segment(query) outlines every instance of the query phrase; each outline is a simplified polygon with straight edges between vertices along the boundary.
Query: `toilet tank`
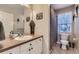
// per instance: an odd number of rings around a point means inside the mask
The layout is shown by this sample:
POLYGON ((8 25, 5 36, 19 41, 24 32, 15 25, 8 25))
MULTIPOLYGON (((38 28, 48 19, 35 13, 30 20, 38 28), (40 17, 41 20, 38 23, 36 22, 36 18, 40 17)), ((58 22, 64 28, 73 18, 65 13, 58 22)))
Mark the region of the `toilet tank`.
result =
POLYGON ((69 33, 68 35, 68 33, 61 33, 61 40, 68 40, 69 33))

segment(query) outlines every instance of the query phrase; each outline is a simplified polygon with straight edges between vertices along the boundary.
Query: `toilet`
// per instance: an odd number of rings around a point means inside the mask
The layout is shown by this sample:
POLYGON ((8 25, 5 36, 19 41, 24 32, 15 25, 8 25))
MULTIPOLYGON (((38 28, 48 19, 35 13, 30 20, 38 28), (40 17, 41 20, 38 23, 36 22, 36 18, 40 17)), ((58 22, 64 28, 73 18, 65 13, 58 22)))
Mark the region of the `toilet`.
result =
POLYGON ((62 46, 61 46, 63 50, 67 50, 68 42, 68 35, 70 34, 64 33, 61 34, 61 38, 60 42, 62 46))

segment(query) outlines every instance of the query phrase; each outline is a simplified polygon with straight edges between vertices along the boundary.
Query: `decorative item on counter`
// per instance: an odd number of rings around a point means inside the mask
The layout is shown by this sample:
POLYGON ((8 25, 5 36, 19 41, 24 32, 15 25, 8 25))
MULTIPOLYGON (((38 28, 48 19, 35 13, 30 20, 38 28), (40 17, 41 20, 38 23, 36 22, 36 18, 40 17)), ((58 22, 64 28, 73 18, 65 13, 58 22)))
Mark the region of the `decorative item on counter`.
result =
POLYGON ((19 34, 18 33, 14 33, 13 29, 11 32, 10 30, 9 38, 13 39, 17 37, 19 34))
POLYGON ((32 19, 29 25, 30 27, 30 34, 34 35, 35 33, 35 23, 32 19))
POLYGON ((30 16, 26 18, 26 22, 29 22, 30 20, 30 16))
POLYGON ((43 12, 36 14, 36 19, 39 20, 43 19, 43 12))
POLYGON ((10 31, 9 38, 13 38, 13 36, 14 32, 12 31, 10 31))

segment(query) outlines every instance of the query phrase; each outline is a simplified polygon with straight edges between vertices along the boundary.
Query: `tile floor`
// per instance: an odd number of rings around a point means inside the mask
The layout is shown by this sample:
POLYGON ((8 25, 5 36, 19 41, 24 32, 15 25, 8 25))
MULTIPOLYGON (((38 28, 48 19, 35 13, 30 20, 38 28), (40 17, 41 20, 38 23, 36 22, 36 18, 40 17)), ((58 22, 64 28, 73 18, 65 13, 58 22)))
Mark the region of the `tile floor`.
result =
POLYGON ((73 49, 74 48, 69 48, 69 50, 63 50, 63 49, 58 46, 60 45, 56 45, 54 46, 53 46, 51 55, 52 54, 79 54, 79 50, 75 48, 73 49))

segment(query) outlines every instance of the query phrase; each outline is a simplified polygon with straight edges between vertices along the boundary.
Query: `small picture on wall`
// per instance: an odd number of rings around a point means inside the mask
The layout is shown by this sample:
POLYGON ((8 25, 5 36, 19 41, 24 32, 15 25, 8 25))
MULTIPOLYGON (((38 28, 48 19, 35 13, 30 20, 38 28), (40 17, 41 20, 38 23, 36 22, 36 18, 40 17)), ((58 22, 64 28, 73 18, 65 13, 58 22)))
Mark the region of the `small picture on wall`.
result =
POLYGON ((29 22, 30 20, 30 16, 28 17, 26 17, 26 22, 29 22))
POLYGON ((38 20, 42 20, 43 18, 43 13, 42 12, 37 14, 36 15, 36 19, 38 20))

